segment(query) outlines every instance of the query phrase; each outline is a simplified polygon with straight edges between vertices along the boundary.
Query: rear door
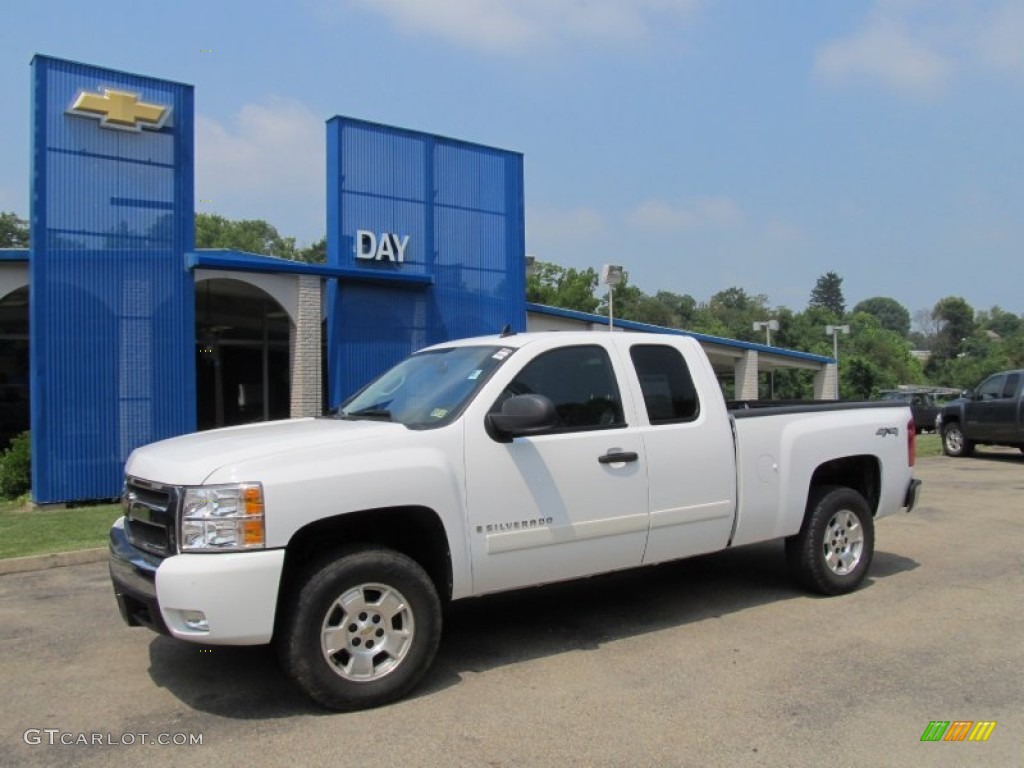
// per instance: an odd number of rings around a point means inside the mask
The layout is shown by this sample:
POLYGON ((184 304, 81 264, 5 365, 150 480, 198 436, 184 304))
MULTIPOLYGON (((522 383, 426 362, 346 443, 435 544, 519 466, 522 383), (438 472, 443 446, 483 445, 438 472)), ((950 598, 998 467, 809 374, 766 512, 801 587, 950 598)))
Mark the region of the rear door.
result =
POLYGON ((638 407, 644 438, 649 489, 650 531, 643 563, 648 564, 719 550, 727 546, 733 527, 736 505, 736 468, 733 438, 723 400, 716 391, 702 398, 694 382, 695 378, 717 387, 710 365, 693 345, 643 342, 628 344, 627 352, 636 391, 641 393, 643 401, 638 407))
POLYGON ((466 415, 466 487, 475 592, 482 593, 571 578, 640 565, 648 530, 647 487, 643 445, 634 410, 619 385, 621 367, 606 340, 533 352, 530 346, 518 349, 515 360, 529 360, 509 379, 494 381, 466 415), (560 423, 548 433, 501 442, 486 433, 483 417, 510 396, 531 393, 544 395, 554 402, 560 423))

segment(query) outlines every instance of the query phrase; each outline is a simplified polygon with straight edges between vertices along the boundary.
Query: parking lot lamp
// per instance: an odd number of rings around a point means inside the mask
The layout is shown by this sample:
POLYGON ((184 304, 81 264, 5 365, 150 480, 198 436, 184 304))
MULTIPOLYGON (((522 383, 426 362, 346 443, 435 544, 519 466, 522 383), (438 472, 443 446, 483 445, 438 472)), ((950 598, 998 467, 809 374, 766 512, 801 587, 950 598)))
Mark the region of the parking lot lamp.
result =
POLYGON ((614 287, 622 282, 624 274, 622 265, 605 265, 602 266, 601 281, 609 287, 609 291, 608 295, 609 331, 613 330, 614 317, 613 306, 613 301, 614 287))

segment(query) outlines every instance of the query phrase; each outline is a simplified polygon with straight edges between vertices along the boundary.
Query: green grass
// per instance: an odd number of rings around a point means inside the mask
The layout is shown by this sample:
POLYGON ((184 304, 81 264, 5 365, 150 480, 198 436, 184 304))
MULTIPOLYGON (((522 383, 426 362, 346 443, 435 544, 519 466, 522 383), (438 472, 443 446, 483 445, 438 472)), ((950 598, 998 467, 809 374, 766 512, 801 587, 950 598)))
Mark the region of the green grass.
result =
POLYGON ((108 504, 57 510, 33 509, 23 503, 4 503, 0 508, 0 558, 9 558, 93 548, 106 546, 110 527, 114 520, 121 515, 119 504, 108 504))
POLYGON ((916 452, 917 456, 923 458, 943 455, 942 450, 941 438, 936 434, 931 433, 923 435, 918 435, 916 439, 916 452))

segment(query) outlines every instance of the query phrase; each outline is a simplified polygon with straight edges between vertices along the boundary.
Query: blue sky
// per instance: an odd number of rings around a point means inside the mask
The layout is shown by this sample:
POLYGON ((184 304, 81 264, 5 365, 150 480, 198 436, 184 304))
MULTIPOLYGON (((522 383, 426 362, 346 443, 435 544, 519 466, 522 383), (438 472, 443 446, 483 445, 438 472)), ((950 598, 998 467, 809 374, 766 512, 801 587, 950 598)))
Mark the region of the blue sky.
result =
POLYGON ((36 52, 196 85, 197 197, 197 209, 236 218, 264 218, 305 244, 325 233, 324 120, 338 113, 524 152, 526 169, 527 251, 539 259, 577 267, 622 263, 640 288, 688 293, 701 301, 732 285, 769 298, 771 305, 803 309, 818 276, 832 269, 841 275, 848 306, 871 296, 892 296, 914 313, 949 295, 961 295, 976 308, 1024 312, 1024 4, 1021 0, 720 0, 298 0, 294 2, 15 2, 6 6, 0 34, 0 65, 8 104, 0 118, 0 209, 28 215, 29 61, 36 52))

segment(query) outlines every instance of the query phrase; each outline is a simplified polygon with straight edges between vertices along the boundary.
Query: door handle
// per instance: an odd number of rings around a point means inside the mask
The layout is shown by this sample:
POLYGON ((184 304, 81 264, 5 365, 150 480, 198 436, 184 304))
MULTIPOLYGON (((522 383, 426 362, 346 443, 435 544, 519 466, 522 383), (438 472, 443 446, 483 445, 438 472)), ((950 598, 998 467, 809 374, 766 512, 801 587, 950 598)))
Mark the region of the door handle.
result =
POLYGON ((635 452, 616 452, 610 451, 604 455, 598 457, 599 463, 606 464, 633 462, 638 460, 638 454, 635 452))

